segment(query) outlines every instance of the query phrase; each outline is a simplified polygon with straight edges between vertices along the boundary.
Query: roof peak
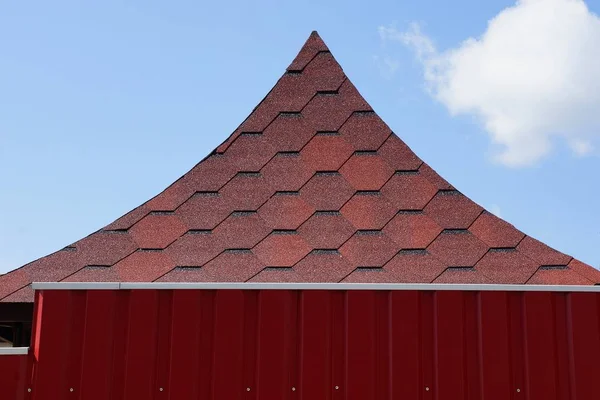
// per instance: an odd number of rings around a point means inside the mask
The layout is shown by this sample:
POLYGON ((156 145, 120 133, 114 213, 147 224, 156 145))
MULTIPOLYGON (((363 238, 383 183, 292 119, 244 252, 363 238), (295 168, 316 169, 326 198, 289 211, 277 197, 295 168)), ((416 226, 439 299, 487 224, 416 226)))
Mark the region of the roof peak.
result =
POLYGON ((292 71, 301 72, 316 55, 320 52, 331 52, 316 30, 313 30, 304 44, 296 57, 287 69, 288 72, 292 71))

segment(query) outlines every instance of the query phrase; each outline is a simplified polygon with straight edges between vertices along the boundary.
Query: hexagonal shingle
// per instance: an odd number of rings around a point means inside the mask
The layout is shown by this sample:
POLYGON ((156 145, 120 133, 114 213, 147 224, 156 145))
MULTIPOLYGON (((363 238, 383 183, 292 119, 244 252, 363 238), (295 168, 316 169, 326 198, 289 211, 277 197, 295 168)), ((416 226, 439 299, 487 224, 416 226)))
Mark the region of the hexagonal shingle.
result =
POLYGON ((339 250, 343 256, 356 266, 363 267, 381 267, 391 259, 398 251, 397 245, 388 237, 381 232, 374 231, 358 232, 347 241, 339 250))
POLYGON ((73 244, 77 247, 76 255, 79 261, 86 265, 105 266, 109 266, 114 264, 123 258, 135 251, 139 246, 134 240, 131 234, 124 232, 100 232, 89 236, 73 244))
POLYGON ((518 251, 489 251, 475 266, 476 269, 495 282, 510 284, 525 284, 537 270, 539 265, 518 251))
POLYGON ((311 60, 302 72, 301 76, 305 81, 308 86, 312 87, 315 92, 332 92, 338 90, 346 78, 346 77, 341 67, 330 52, 320 52, 311 60))
POLYGON ((162 249, 166 247, 171 243, 184 234, 188 229, 184 224, 177 216, 172 214, 166 215, 161 215, 149 214, 137 223, 129 230, 130 234, 140 248, 151 249, 162 249))
POLYGON ((339 282, 355 268, 338 252, 334 251, 313 251, 295 265, 294 269, 303 282, 339 282))
POLYGON ((512 248, 516 247, 525 235, 508 223, 492 214, 488 212, 483 212, 469 228, 472 233, 489 246, 495 248, 512 248))
POLYGON ((263 135, 270 140, 276 143, 277 150, 281 152, 300 151, 316 133, 316 130, 310 125, 306 119, 300 115, 292 117, 284 115, 280 115, 264 130, 263 135))
POLYGON ((336 172, 329 172, 325 173, 318 173, 313 176, 300 191, 301 196, 306 202, 310 204, 318 211, 337 211, 351 198, 355 191, 345 179, 342 175, 336 172))
POLYGON ((483 210, 481 207, 460 193, 455 191, 448 192, 438 192, 436 196, 428 203, 424 210, 425 214, 429 216, 444 229, 467 229, 477 218, 483 210))
POLYGON ((229 147, 225 153, 225 156, 230 163, 234 165, 237 171, 259 171, 279 150, 273 142, 269 138, 262 134, 241 134, 229 147))
POLYGON ((282 232, 280 233, 274 232, 266 238, 253 249, 253 253, 267 266, 278 267, 291 267, 304 257, 311 250, 309 246, 300 235, 292 232, 282 232))
POLYGON ((422 210, 438 191, 427 179, 417 174, 395 173, 381 189, 382 194, 388 201, 401 210, 422 210))
POLYGON ((216 236, 211 233, 188 233, 181 237, 167 248, 163 251, 173 260, 175 266, 181 266, 185 267, 192 266, 202 266, 225 250, 226 244, 219 240, 216 236))
POLYGON ((389 220, 396 214, 397 210, 394 206, 389 203, 379 193, 366 193, 358 193, 354 196, 345 204, 341 210, 342 215, 358 230, 381 230, 389 220))
POLYGON ((165 282, 177 281, 178 282, 200 281, 213 282, 243 282, 249 280, 253 276, 262 270, 264 266, 251 251, 238 251, 225 251, 215 258, 203 266, 198 268, 175 268, 159 280, 165 282))
POLYGON ((414 212, 398 213, 383 229, 385 234, 391 238, 401 249, 424 249, 442 232, 442 228, 438 225, 429 217, 422 213, 414 212))
POLYGON ((315 249, 337 249, 349 238, 353 235, 356 230, 352 224, 344 218, 340 212, 317 212, 308 219, 298 230, 299 234, 303 237, 310 246, 315 249))
POLYGON ((536 261, 541 265, 568 265, 573 258, 554 249, 553 249, 541 242, 528 236, 526 236, 516 248, 526 256, 536 261))
POLYGON ((260 173, 239 173, 218 192, 230 206, 232 211, 255 211, 274 194, 274 190, 268 183, 260 173))
POLYGON ((175 265, 171 259, 163 251, 137 251, 110 268, 117 272, 120 281, 143 282, 151 282, 155 280, 172 269, 175 265))
POLYGON ((527 284, 537 285, 542 284, 565 285, 591 285, 595 283, 569 269, 544 269, 540 268, 535 272, 527 282, 527 284))
POLYGON ((369 153, 356 153, 341 167, 340 172, 346 179, 356 190, 365 191, 378 191, 388 180, 395 172, 382 158, 375 154, 369 153))
POLYGON ((428 246, 427 250, 433 254, 437 258, 447 265, 453 267, 471 267, 475 265, 488 250, 487 246, 468 231, 444 231, 428 246))
POLYGON ((186 226, 190 230, 209 230, 213 229, 230 215, 233 210, 231 204, 222 196, 216 192, 206 192, 204 193, 197 193, 178 208, 175 213, 186 226))
POLYGON ((401 251, 383 267, 394 277, 396 282, 427 283, 431 282, 445 270, 446 266, 436 258, 427 252, 403 252, 401 251))
POLYGON ((377 151, 385 161, 396 171, 409 171, 416 170, 421 166, 422 162, 408 146, 396 135, 392 133, 377 151))
POLYGON ((346 141, 351 144, 355 151, 376 151, 386 140, 391 135, 391 130, 379 116, 373 113, 367 114, 352 114, 340 129, 339 132, 346 141))
POLYGON ((479 271, 474 268, 447 268, 444 272, 437 277, 432 283, 439 284, 491 284, 495 282, 479 271))
POLYGON ((217 242, 221 243, 224 249, 249 249, 253 247, 268 235, 271 230, 257 212, 234 212, 213 230, 212 234, 217 242))
POLYGON ((440 190, 455 190, 455 188, 451 185, 427 164, 423 162, 419 168, 419 173, 423 176, 427 178, 430 182, 440 190))
POLYGON ((308 103, 302 111, 303 116, 314 130, 326 132, 336 132, 350 116, 357 111, 361 111, 372 110, 368 104, 358 92, 352 83, 346 79, 334 95, 317 95, 308 103))
POLYGON ((268 227, 275 230, 295 230, 314 213, 315 209, 301 198, 300 194, 278 193, 272 197, 259 209, 258 213, 268 227))
POLYGON ((265 165, 261 171, 266 181, 274 191, 297 191, 313 176, 316 171, 312 170, 303 160, 299 153, 279 153, 265 165))
POLYGON ((146 203, 145 206, 149 211, 173 211, 197 192, 217 191, 231 179, 238 171, 234 164, 229 162, 226 156, 218 154, 212 154, 175 182, 161 193, 146 203))
POLYGON ((354 152, 354 148, 343 138, 339 135, 331 134, 318 134, 311 139, 301 152, 302 158, 314 171, 337 171, 354 152))

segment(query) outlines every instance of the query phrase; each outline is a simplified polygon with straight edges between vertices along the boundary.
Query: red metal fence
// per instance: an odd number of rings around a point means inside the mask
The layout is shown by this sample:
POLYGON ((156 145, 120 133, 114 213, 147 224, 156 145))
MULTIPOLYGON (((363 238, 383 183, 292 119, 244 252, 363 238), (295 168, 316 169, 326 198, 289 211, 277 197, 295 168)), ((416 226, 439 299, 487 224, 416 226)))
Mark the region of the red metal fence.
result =
POLYGON ((26 379, 26 367, 28 358, 26 354, 0 354, 0 399, 19 400, 23 398, 26 379))
POLYGON ((21 392, 27 399, 312 399, 468 399, 505 400, 600 399, 598 380, 600 376, 600 293, 476 291, 350 290, 137 290, 49 290, 37 292, 37 313, 28 369, 21 392))

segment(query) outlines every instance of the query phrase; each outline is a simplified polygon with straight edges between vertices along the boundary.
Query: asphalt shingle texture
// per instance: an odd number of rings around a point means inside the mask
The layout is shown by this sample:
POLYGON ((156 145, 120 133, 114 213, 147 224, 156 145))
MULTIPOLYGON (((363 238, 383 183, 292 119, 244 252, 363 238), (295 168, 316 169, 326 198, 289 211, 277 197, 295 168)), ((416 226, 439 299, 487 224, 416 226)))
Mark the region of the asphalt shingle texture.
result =
POLYGON ((506 222, 488 212, 454 188, 410 150, 377 115, 354 87, 317 33, 313 32, 300 52, 272 90, 224 143, 159 195, 82 240, 0 277, 0 300, 7 302, 32 302, 33 294, 30 285, 34 281, 257 282, 384 282, 558 284, 590 285, 600 283, 600 272, 529 237, 506 222))

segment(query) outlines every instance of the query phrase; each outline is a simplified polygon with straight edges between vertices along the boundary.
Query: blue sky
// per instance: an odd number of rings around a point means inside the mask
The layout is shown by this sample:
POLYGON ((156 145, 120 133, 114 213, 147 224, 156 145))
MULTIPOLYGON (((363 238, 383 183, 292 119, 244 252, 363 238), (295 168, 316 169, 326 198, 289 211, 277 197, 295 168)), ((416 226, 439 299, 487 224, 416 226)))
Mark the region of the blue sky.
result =
POLYGON ((162 191, 226 138, 273 86, 313 29, 317 29, 356 86, 384 120, 420 156, 461 191, 531 235, 596 267, 600 266, 600 177, 600 159, 598 149, 600 67, 598 51, 590 51, 600 38, 600 24, 593 13, 600 13, 600 1, 554 0, 498 1, 379 1, 375 2, 343 1, 274 2, 266 1, 193 2, 109 1, 90 3, 57 0, 33 5, 6 1, 0 8, 0 274, 73 243, 162 191))

